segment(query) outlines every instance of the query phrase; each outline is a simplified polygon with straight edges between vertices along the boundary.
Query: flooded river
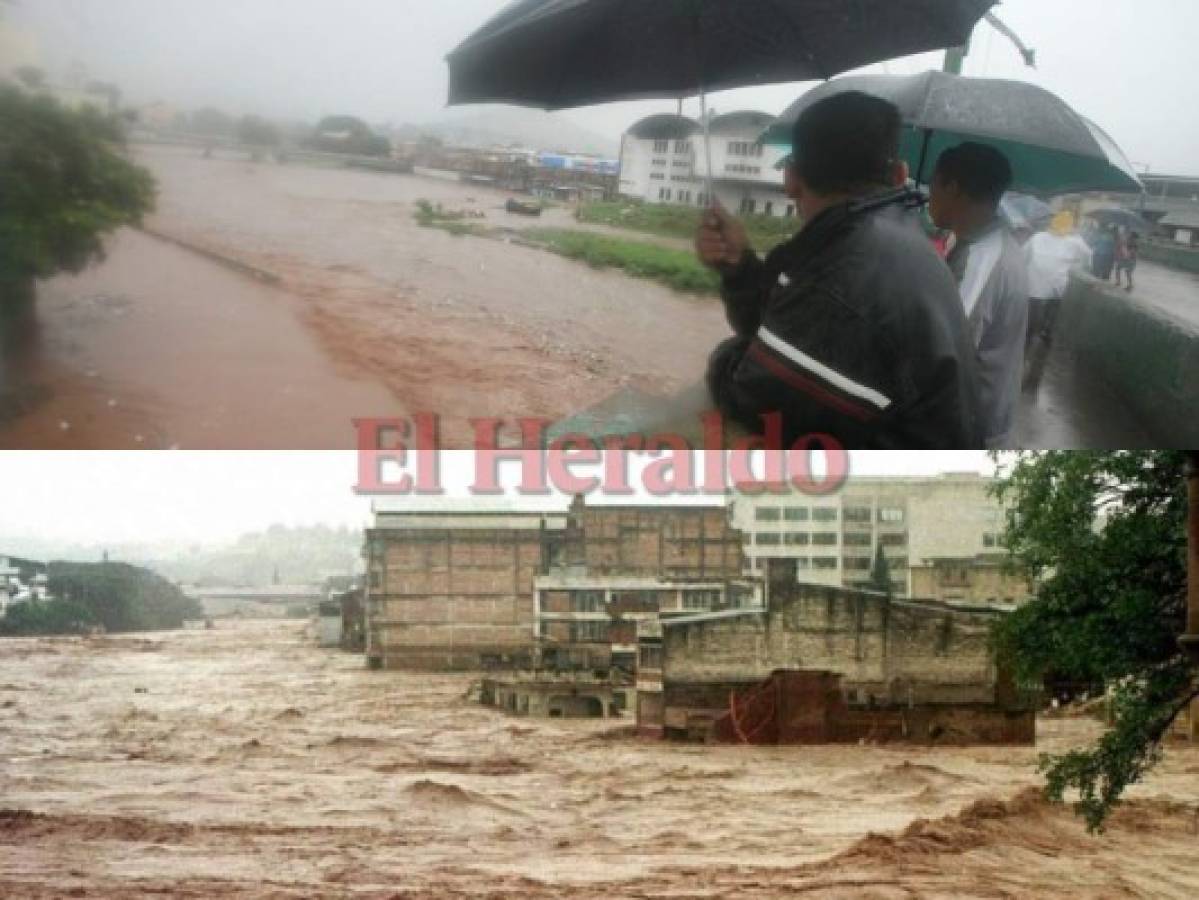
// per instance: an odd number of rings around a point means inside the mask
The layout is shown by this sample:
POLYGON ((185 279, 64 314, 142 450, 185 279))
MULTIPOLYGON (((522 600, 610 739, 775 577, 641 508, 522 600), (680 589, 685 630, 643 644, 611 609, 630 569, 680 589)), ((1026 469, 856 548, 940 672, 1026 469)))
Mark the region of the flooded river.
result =
MULTIPOLYGON (((472 677, 368 672, 360 657, 316 649, 303 624, 276 622, 222 623, 213 631, 93 639, 0 640, 0 895, 27 897, 456 897, 775 897, 792 892, 821 897, 1195 896, 1199 751, 1177 747, 1101 838, 1091 838, 1068 810, 1046 806, 1030 788, 1037 783, 1034 749, 712 748, 638 740, 624 723, 513 719, 465 700, 472 677)), ((1039 750, 1060 749, 1093 737, 1097 725, 1079 719, 1042 722, 1039 750)))

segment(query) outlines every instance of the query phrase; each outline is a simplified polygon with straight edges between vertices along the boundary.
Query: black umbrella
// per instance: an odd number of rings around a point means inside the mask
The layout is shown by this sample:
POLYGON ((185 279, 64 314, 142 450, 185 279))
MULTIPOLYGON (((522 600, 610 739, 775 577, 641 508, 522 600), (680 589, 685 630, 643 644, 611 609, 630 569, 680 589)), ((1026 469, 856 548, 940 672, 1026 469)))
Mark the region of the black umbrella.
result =
POLYGON ((554 109, 627 99, 676 98, 741 86, 827 78, 878 61, 966 43, 978 21, 997 0, 515 0, 449 54, 451 103, 504 102, 554 109))
POLYGON ((1089 211, 1086 216, 1095 220, 1103 225, 1116 225, 1138 233, 1149 234, 1153 231, 1152 225, 1142 217, 1134 212, 1121 208, 1114 207, 1089 211))
POLYGON ((964 141, 979 141, 1000 149, 1011 162, 1015 177, 1013 189, 1031 194, 1048 195, 1093 190, 1139 193, 1144 190, 1130 161, 1106 133, 1055 95, 1035 85, 1018 81, 965 77, 934 71, 909 76, 866 75, 842 77, 812 90, 793 104, 762 137, 763 142, 790 145, 792 125, 806 108, 824 98, 843 91, 860 91, 890 100, 899 107, 905 126, 902 152, 918 183, 926 183, 935 162, 943 151, 964 141))
MULTIPOLYGON (((515 0, 449 54, 450 104, 506 102, 551 110, 617 100, 684 97, 741 86, 827 78, 878 61, 967 43, 974 27, 997 0, 515 0)), ((704 106, 705 144, 708 140, 706 102, 704 106)))

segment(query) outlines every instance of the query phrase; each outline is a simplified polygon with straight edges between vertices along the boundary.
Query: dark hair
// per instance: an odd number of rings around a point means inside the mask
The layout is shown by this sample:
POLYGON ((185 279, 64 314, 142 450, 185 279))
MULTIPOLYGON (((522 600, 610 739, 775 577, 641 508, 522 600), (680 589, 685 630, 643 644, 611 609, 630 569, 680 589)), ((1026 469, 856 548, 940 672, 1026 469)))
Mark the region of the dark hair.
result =
POLYGON ((860 92, 843 92, 822 100, 805 109, 796 122, 793 131, 793 167, 813 191, 824 194, 843 193, 856 194, 891 185, 892 168, 899 155, 901 120, 897 107, 888 101, 860 92))
POLYGON ((997 207, 1003 196, 1010 188, 1013 181, 1013 173, 1010 163, 1004 154, 991 146, 973 142, 966 142, 943 152, 937 163, 934 177, 942 182, 955 184, 970 198, 997 207))

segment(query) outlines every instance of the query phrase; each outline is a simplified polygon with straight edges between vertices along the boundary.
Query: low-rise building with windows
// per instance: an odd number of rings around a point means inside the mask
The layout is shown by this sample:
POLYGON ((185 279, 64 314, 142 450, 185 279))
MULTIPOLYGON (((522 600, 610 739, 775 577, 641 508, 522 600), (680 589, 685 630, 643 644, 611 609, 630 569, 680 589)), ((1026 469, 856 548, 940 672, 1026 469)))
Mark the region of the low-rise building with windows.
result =
POLYGON ((926 596, 912 584, 912 565, 939 558, 973 558, 998 551, 1005 524, 1005 511, 991 492, 992 480, 979 474, 952 474, 928 478, 851 478, 837 493, 816 497, 788 488, 784 492, 734 496, 733 523, 743 534, 750 573, 762 573, 767 559, 786 559, 795 569, 797 582, 852 588, 870 586, 875 557, 881 546, 897 596, 926 596))

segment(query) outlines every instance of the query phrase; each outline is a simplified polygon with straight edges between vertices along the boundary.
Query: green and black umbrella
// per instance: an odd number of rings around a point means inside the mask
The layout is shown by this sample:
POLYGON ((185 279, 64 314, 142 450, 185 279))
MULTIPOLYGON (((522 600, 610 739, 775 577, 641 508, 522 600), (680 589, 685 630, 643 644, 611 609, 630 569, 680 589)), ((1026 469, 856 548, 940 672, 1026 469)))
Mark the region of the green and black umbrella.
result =
POLYGON ((912 76, 867 75, 838 78, 811 91, 799 99, 761 136, 764 143, 790 146, 794 123, 805 109, 824 98, 844 91, 859 91, 887 99, 898 106, 905 124, 901 152, 918 184, 927 184, 940 153, 967 140, 985 143, 1003 152, 1013 166, 1015 191, 1044 196, 1086 191, 1141 192, 1145 190, 1128 158, 1102 129, 1050 92, 1032 84, 1016 81, 967 77, 932 71, 912 76))

